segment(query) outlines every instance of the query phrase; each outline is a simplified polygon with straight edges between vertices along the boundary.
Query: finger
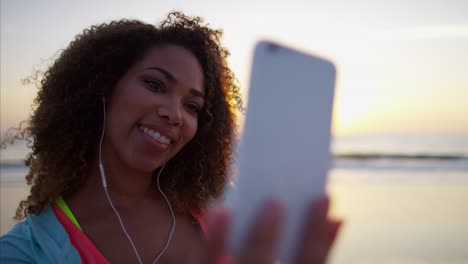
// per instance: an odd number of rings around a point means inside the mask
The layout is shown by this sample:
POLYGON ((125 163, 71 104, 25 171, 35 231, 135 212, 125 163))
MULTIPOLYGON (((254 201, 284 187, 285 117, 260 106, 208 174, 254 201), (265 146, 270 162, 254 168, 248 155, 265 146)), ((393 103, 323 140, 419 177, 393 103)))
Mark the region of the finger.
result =
POLYGON ((328 254, 328 242, 327 217, 329 206, 329 201, 328 197, 323 197, 313 205, 309 213, 301 248, 299 250, 296 264, 297 263, 320 264, 324 263, 328 254))
POLYGON ((338 220, 328 220, 327 225, 327 234, 328 232, 327 239, 327 251, 330 251, 336 239, 338 233, 341 228, 342 224, 342 221, 338 220))
POLYGON ((250 229, 245 246, 237 263, 248 264, 261 264, 265 263, 272 264, 274 258, 273 256, 275 247, 277 243, 281 225, 284 218, 284 208, 278 201, 270 200, 265 203, 250 229))
POLYGON ((229 213, 224 209, 216 209, 208 213, 207 220, 207 261, 204 263, 218 263, 221 258, 226 255, 226 242, 230 217, 229 213))

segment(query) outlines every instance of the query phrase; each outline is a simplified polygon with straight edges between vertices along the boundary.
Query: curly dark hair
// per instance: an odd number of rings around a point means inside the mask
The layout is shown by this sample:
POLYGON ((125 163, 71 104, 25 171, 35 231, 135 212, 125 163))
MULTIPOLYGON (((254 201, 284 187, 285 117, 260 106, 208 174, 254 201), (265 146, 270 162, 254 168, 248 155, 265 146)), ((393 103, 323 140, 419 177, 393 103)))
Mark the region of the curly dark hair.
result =
POLYGON ((219 197, 223 192, 234 157, 234 148, 233 144, 237 127, 236 115, 242 108, 239 87, 233 73, 227 65, 228 51, 219 43, 223 31, 210 29, 200 17, 190 17, 178 12, 171 12, 163 22, 156 26, 136 20, 121 20, 93 26, 85 30, 68 45, 48 69, 40 81, 38 94, 33 103, 33 112, 27 121, 27 126, 18 130, 17 138, 23 137, 30 140, 32 150, 26 158, 26 164, 30 169, 26 177, 27 182, 31 187, 29 196, 18 205, 15 219, 23 219, 26 213, 39 214, 47 203, 53 202, 61 195, 70 195, 77 191, 85 182, 98 143, 103 121, 101 116, 102 106, 101 97, 110 95, 118 81, 134 63, 141 59, 150 48, 167 44, 174 44, 185 48, 194 54, 202 67, 206 86, 205 104, 199 116, 199 127, 194 138, 173 158, 167 164, 164 172, 172 176, 161 178, 161 185, 167 192, 176 210, 184 213, 194 210, 203 211, 211 199, 219 197))

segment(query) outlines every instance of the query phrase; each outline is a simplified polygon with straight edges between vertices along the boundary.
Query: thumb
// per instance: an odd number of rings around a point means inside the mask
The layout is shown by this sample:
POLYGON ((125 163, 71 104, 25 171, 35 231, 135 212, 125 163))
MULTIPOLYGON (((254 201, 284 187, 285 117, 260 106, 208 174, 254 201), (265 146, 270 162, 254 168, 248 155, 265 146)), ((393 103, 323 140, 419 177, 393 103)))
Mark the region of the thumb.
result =
POLYGON ((214 264, 223 263, 222 259, 226 257, 227 251, 226 247, 227 241, 228 231, 230 220, 230 214, 226 209, 222 208, 217 208, 208 213, 207 218, 207 235, 206 233, 207 241, 207 263, 214 264))

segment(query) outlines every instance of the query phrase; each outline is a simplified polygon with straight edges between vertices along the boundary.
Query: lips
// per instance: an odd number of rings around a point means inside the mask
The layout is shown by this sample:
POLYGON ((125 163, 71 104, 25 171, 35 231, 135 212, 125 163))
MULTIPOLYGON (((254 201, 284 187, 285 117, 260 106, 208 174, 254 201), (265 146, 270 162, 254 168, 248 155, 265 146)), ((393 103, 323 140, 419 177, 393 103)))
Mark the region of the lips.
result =
POLYGON ((141 127, 141 128, 143 131, 145 133, 150 136, 155 140, 163 144, 169 145, 171 141, 170 140, 170 139, 164 136, 163 136, 158 132, 151 129, 145 127, 141 127))
POLYGON ((158 127, 153 125, 150 125, 140 124, 139 127, 143 133, 144 133, 156 141, 160 143, 165 145, 169 145, 175 141, 175 133, 170 130, 166 129, 162 127, 158 127))

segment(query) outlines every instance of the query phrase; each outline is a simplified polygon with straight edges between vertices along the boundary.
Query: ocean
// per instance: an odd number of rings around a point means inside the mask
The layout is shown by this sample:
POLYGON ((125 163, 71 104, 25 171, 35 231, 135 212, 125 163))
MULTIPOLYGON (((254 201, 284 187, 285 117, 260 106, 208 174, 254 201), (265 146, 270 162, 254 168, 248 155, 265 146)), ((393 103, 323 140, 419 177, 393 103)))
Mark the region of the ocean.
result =
MULTIPOLYGON (((334 264, 423 264, 468 264, 468 134, 450 134, 426 135, 418 134, 337 136, 333 138, 332 151, 334 156, 329 173, 327 190, 332 199, 331 216, 343 219, 344 224, 331 254, 329 263, 334 264)), ((26 197, 27 189, 24 183, 24 176, 27 170, 22 163, 27 151, 26 143, 20 142, 1 151, 0 184, 1 223, 0 234, 7 232, 14 223, 11 218, 20 199, 26 197)))

